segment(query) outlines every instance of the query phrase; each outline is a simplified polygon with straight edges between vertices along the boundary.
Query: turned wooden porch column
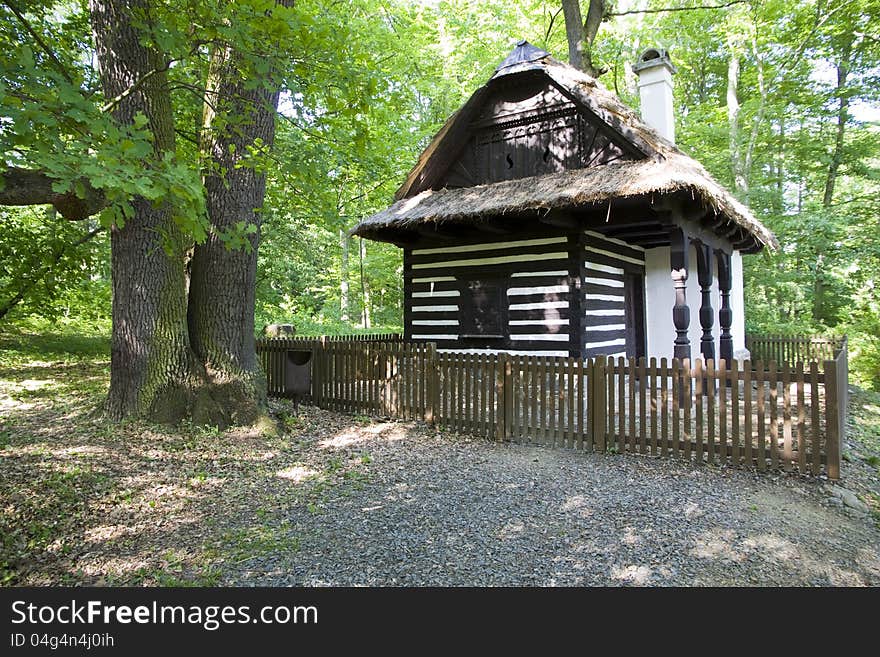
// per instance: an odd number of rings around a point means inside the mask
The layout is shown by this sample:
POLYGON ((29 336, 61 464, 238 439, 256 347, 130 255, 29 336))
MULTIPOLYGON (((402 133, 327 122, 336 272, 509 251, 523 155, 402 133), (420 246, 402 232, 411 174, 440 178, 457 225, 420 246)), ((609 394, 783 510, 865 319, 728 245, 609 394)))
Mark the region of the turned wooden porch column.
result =
POLYGON ((733 314, 730 304, 730 299, 732 283, 731 260, 731 255, 721 250, 716 250, 718 269, 718 278, 721 301, 721 307, 719 311, 720 339, 720 359, 725 360, 729 366, 733 359, 733 340, 731 332, 733 314))
POLYGON ((711 287, 713 279, 712 273, 712 250, 707 244, 696 243, 698 276, 701 295, 701 306, 699 312, 699 317, 702 330, 700 345, 701 353, 705 361, 715 360, 715 347, 713 331, 714 319, 714 311, 711 304, 711 287))
POLYGON ((673 321, 676 332, 676 337, 674 341, 674 357, 682 360, 691 358, 691 348, 688 334, 690 315, 686 297, 686 290, 688 274, 688 260, 689 240, 681 229, 675 229, 670 236, 670 257, 671 273, 675 294, 675 301, 673 309, 673 321))

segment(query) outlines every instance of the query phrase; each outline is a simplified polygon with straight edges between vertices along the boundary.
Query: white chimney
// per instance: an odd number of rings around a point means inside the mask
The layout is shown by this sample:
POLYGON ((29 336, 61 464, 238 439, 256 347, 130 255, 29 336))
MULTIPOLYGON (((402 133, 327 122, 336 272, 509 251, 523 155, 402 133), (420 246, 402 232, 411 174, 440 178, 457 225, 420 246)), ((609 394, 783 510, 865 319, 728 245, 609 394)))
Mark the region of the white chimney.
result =
POLYGON ((675 123, 673 111, 673 91, 672 76, 676 71, 669 58, 668 52, 663 49, 647 49, 632 68, 638 74, 641 105, 641 114, 643 121, 652 127, 671 142, 675 142, 675 123))

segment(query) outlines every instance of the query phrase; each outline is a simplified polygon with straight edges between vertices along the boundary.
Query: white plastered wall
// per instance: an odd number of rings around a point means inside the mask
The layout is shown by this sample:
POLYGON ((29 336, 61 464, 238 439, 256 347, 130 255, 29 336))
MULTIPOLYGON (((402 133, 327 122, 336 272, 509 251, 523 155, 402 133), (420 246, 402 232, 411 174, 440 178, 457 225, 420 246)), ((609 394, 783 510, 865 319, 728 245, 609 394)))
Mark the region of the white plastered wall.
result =
POLYGON ((730 301, 733 312, 732 330, 734 359, 749 359, 749 354, 745 346, 745 324, 744 301, 743 266, 742 256, 740 252, 734 250, 731 261, 732 284, 730 301))
POLYGON ((658 247, 645 251, 645 289, 646 314, 645 312, 647 351, 648 356, 672 358, 674 340, 676 335, 672 319, 672 310, 674 303, 674 292, 672 284, 670 262, 670 247, 658 247))
MULTIPOLYGON (((672 316, 674 301, 674 288, 671 276, 670 247, 659 247, 645 251, 645 281, 647 352, 649 357, 672 359, 676 334, 672 316)), ((742 257, 740 253, 735 251, 731 260, 732 286, 730 303, 733 312, 732 333, 735 359, 746 357, 742 257)), ((696 248, 691 245, 688 258, 689 272, 686 291, 690 315, 689 336, 692 358, 700 357, 700 340, 702 333, 699 317, 701 298, 697 270, 696 248)), ((720 351, 720 327, 718 316, 720 305, 720 292, 717 276, 717 259, 712 257, 713 280, 711 290, 711 301, 714 315, 713 330, 716 358, 720 351)))

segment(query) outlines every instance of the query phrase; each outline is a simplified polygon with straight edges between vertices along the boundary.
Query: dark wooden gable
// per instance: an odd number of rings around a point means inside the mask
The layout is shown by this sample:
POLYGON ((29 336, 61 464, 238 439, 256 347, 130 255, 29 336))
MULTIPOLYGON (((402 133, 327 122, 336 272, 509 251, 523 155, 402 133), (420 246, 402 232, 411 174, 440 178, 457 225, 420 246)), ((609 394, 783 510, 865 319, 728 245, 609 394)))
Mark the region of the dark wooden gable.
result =
POLYGON ((640 155, 633 147, 612 133, 604 123, 564 95, 543 75, 519 75, 495 81, 469 122, 465 144, 454 161, 432 187, 437 188, 465 187, 601 165, 620 160, 634 159, 640 155))

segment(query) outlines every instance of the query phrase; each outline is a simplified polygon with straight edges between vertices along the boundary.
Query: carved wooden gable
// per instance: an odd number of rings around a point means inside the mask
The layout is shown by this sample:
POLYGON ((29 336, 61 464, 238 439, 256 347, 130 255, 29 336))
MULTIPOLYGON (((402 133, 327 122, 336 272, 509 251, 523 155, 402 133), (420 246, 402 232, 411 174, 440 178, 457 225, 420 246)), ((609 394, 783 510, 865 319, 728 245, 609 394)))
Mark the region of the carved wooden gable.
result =
POLYGON ((437 187, 465 187, 606 164, 617 160, 634 158, 633 149, 613 135, 607 127, 558 91, 545 77, 524 82, 516 79, 515 84, 498 85, 471 122, 469 141, 437 187))

